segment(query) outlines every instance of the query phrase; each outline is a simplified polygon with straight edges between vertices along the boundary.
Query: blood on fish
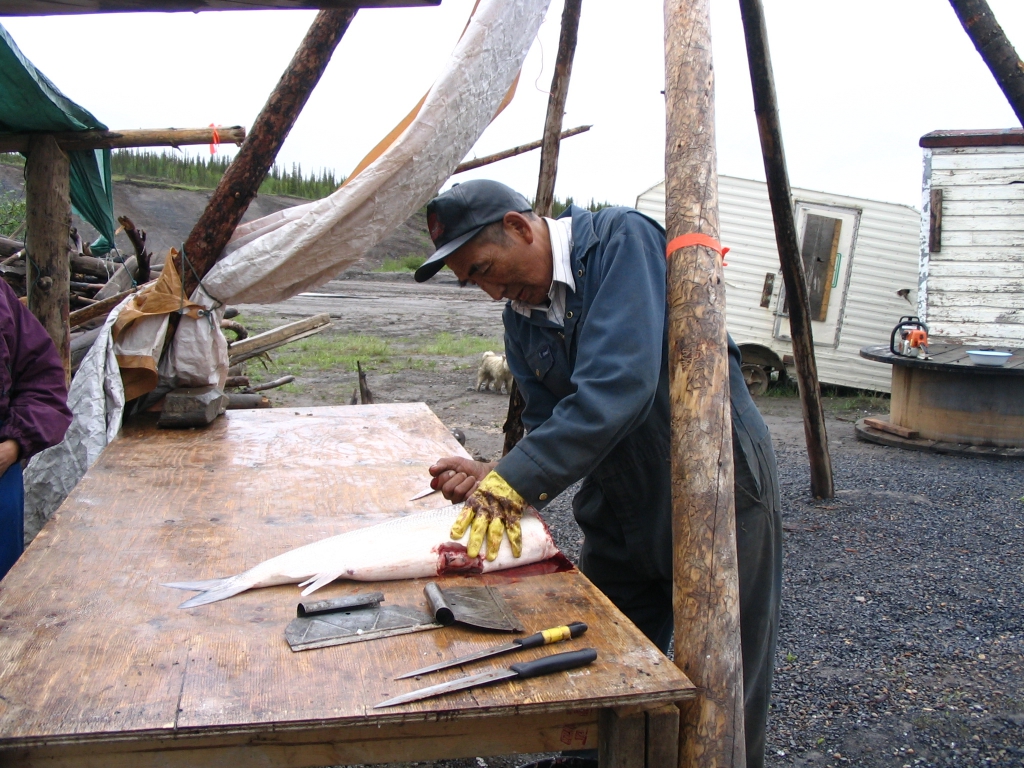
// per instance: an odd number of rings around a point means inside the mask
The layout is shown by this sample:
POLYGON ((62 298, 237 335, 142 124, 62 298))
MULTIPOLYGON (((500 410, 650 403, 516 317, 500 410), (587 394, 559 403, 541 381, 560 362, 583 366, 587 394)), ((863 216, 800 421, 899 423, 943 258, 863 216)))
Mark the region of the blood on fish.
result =
POLYGON ((464 574, 477 574, 482 573, 484 559, 482 555, 472 558, 468 556, 465 545, 454 542, 444 542, 437 547, 438 556, 437 575, 464 574))
POLYGON ((491 578, 498 581, 512 582, 524 578, 533 576, 567 572, 575 569, 573 563, 559 551, 557 554, 542 561, 519 566, 492 574, 491 578))

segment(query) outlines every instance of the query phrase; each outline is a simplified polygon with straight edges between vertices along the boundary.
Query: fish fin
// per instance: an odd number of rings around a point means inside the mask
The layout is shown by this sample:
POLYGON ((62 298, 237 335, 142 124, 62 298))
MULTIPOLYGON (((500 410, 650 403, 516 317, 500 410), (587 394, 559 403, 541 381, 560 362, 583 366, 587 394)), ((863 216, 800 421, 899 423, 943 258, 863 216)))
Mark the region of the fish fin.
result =
POLYGON ((195 607, 223 600, 248 590, 252 585, 237 577, 221 580, 211 588, 203 591, 177 606, 182 609, 195 607))
POLYGON ((303 588, 317 580, 317 576, 315 575, 298 584, 298 587, 303 588))
POLYGON ((332 582, 341 576, 344 571, 337 571, 335 572, 326 572, 318 575, 313 579, 310 580, 312 583, 302 591, 301 596, 307 596, 324 586, 332 582))
POLYGON ((208 591, 218 587, 233 577, 196 581, 165 583, 162 583, 161 586, 189 591, 208 591))

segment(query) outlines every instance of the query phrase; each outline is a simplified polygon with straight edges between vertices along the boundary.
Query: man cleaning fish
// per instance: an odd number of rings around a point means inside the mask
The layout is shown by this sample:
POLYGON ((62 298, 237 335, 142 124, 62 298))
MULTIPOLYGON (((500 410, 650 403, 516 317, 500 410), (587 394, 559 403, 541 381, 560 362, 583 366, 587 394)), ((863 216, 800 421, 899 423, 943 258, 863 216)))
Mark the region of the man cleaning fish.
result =
MULTIPOLYGON (((584 480, 573 501, 573 513, 585 536, 579 567, 662 651, 668 649, 672 627, 672 559, 665 234, 659 224, 630 208, 607 208, 594 213, 572 207, 556 220, 535 216, 527 199, 498 181, 476 180, 454 186, 428 203, 428 226, 436 251, 416 272, 416 281, 427 281, 446 265, 464 285, 476 285, 496 300, 507 300, 503 315, 507 361, 524 399, 525 438, 496 464, 455 457, 442 457, 430 469, 432 485, 453 502, 466 501, 450 532, 454 540, 469 532, 468 555, 495 558, 506 538, 515 557, 522 552, 521 517, 529 507, 541 508, 577 480, 584 480)), ((782 553, 777 471, 770 435, 744 384, 739 350, 730 337, 729 344, 741 630, 748 766, 763 766, 765 730, 779 617, 782 553)))

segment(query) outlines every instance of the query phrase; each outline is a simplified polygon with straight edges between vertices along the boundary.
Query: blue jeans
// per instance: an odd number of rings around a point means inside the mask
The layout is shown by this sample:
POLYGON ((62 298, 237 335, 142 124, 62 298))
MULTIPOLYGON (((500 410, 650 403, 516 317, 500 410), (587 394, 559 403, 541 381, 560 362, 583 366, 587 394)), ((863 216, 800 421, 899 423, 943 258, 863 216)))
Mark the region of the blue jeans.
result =
POLYGON ((21 464, 17 460, 0 478, 0 580, 4 577, 23 552, 24 548, 24 490, 21 464))

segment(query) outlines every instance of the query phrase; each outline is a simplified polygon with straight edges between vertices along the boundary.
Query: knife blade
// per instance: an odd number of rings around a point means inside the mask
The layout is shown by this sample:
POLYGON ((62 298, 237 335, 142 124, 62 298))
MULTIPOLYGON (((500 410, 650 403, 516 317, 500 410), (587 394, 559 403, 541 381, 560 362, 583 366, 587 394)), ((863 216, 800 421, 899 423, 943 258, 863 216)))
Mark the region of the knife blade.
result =
POLYGON ((524 638, 517 638, 508 643, 496 646, 463 656, 424 667, 395 677, 396 680, 417 676, 491 657, 509 652, 556 643, 578 637, 587 631, 588 627, 584 622, 574 622, 567 625, 547 629, 524 638))
POLYGON ((507 669, 500 669, 461 678, 444 683, 419 689, 376 704, 374 708, 391 707, 449 693, 483 686, 510 679, 525 679, 581 667, 591 663, 597 658, 597 651, 591 648, 550 655, 533 661, 514 664, 507 669))
POLYGON ((409 501, 412 501, 420 499, 430 495, 438 491, 439 489, 428 488, 424 490, 409 498, 409 501))

